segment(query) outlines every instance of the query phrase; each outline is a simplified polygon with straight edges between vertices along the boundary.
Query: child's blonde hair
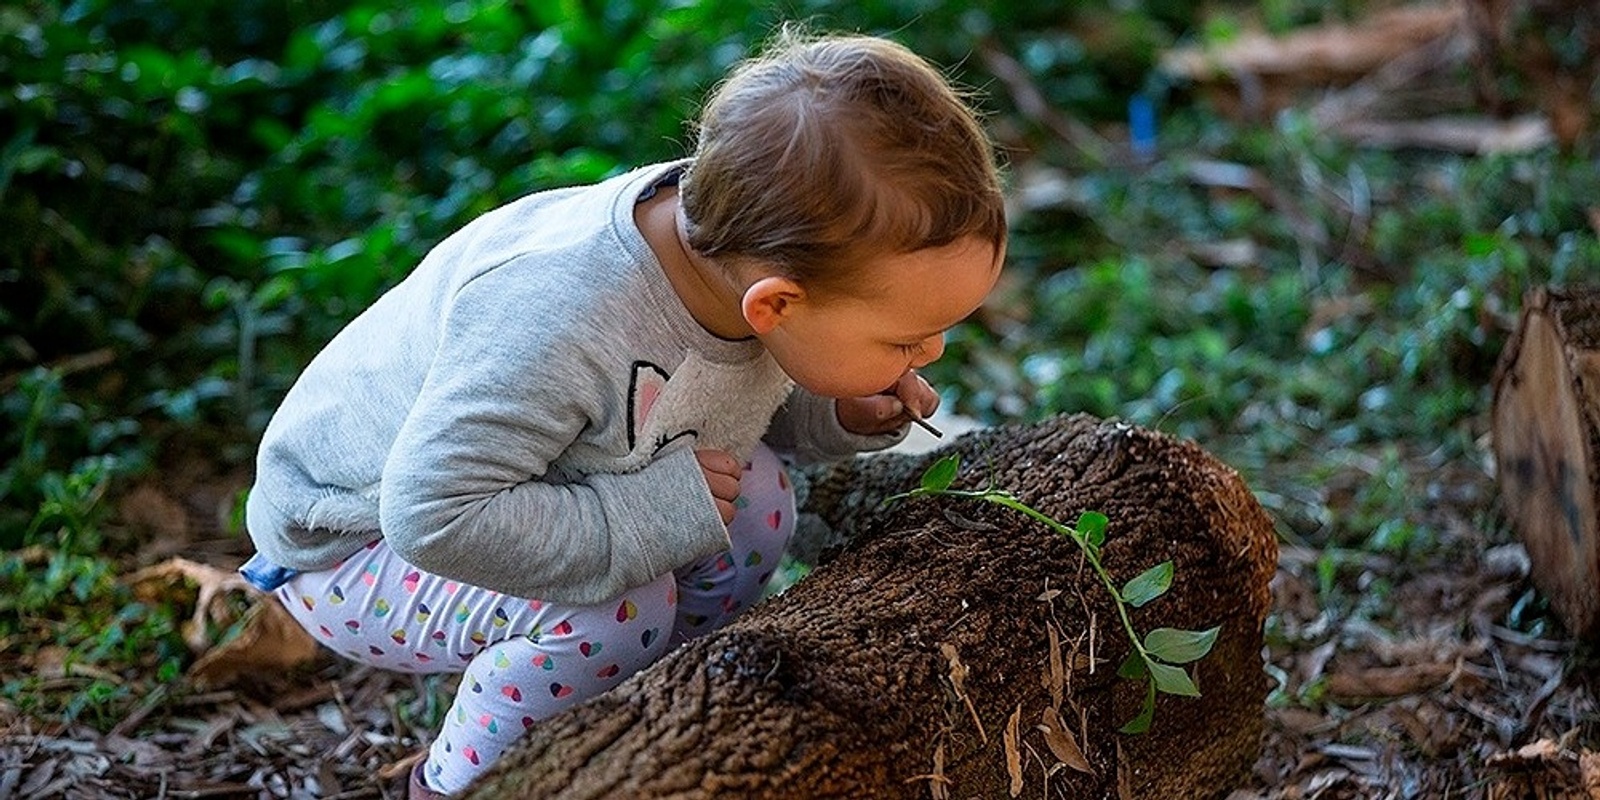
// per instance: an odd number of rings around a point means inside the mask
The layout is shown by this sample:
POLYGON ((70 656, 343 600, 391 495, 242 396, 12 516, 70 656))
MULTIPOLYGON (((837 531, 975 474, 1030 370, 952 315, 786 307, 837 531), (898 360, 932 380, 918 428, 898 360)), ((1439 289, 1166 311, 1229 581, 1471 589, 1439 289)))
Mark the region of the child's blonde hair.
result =
POLYGON ((994 150, 973 110, 935 67, 903 46, 881 38, 856 35, 814 37, 786 26, 764 53, 739 65, 714 92, 700 116, 696 153, 682 187, 682 207, 688 222, 687 243, 703 256, 734 261, 756 259, 817 290, 861 291, 865 287, 849 285, 852 269, 863 259, 945 245, 974 234, 1000 247, 1007 231, 994 150))

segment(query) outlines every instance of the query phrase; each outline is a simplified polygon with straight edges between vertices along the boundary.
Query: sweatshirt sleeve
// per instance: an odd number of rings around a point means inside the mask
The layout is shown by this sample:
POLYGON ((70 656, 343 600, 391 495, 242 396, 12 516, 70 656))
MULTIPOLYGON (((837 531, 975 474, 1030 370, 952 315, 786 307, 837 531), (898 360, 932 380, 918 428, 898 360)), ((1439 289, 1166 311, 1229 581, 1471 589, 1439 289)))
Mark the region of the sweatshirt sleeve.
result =
POLYGON ((792 454, 800 463, 813 463, 848 458, 858 453, 882 450, 899 443, 907 435, 909 425, 895 432, 870 436, 852 433, 839 424, 833 399, 817 395, 797 386, 791 392, 785 403, 775 415, 764 438, 765 442, 775 450, 792 454))
POLYGON ((547 321, 574 312, 552 296, 528 302, 526 288, 508 284, 512 271, 501 268, 462 288, 443 321, 438 349, 419 394, 384 464, 379 495, 380 524, 394 552, 423 569, 511 595, 583 604, 603 601, 690 561, 728 549, 729 539, 690 448, 669 449, 638 471, 613 475, 591 475, 568 482, 546 480, 553 461, 591 425, 604 425, 605 404, 595 399, 609 389, 600 381, 593 338, 547 321))

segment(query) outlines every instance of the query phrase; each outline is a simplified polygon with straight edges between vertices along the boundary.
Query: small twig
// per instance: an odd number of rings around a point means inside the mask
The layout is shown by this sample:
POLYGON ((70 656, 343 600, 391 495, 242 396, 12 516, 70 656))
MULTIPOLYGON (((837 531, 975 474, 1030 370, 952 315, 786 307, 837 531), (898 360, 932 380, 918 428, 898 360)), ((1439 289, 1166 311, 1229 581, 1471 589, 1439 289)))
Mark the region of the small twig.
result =
MULTIPOLYGON (((115 362, 116 352, 107 347, 85 353, 61 358, 43 367, 47 370, 56 372, 63 376, 107 366, 115 362)), ((0 393, 9 393, 19 385, 26 371, 18 371, 0 378, 0 393)))
POLYGON ((166 685, 158 685, 149 694, 141 704, 137 707, 124 719, 111 729, 110 736, 126 736, 130 734, 157 708, 166 700, 169 691, 166 685))
POLYGON ((922 418, 914 412, 910 412, 911 414, 912 422, 919 426, 932 435, 937 438, 943 438, 943 433, 922 418))

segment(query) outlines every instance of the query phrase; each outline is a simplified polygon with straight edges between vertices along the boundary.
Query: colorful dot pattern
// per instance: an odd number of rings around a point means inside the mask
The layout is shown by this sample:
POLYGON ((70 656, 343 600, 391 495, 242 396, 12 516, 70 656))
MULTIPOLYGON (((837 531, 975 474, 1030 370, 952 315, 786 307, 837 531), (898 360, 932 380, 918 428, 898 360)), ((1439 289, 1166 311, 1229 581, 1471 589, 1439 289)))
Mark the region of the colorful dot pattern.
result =
POLYGON ((460 686, 442 728, 431 747, 423 775, 433 790, 456 793, 482 772, 529 727, 567 707, 604 692, 660 657, 672 646, 716 629, 759 600, 794 530, 794 496, 780 460, 763 446, 746 466, 734 517, 728 526, 733 549, 691 564, 593 606, 572 606, 506 595, 431 574, 407 564, 378 539, 330 570, 300 574, 276 592, 294 617, 323 644, 351 660, 381 668, 416 673, 461 672, 460 686))

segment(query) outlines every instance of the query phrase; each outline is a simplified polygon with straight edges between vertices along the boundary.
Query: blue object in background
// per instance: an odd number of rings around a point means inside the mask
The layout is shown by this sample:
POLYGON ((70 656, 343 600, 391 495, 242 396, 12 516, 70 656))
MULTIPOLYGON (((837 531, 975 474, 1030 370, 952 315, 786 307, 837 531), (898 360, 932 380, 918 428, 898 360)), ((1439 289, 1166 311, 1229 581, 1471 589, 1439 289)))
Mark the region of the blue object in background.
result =
POLYGON ((1133 153, 1140 161, 1147 161, 1153 158, 1156 152, 1156 123, 1154 103, 1148 94, 1141 92, 1131 96, 1128 102, 1128 114, 1130 133, 1130 145, 1133 153))

